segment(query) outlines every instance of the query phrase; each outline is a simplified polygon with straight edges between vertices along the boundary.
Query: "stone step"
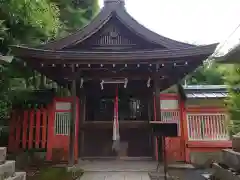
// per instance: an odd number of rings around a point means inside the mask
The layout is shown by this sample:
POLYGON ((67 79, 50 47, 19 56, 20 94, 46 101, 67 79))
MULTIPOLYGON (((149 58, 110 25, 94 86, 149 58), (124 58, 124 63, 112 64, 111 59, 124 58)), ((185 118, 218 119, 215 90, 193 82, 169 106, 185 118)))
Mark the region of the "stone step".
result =
POLYGON ((0 147, 0 164, 3 164, 6 160, 7 152, 7 148, 5 147, 0 147))
POLYGON ((16 172, 14 176, 6 178, 5 180, 26 180, 26 172, 16 172))
POLYGON ((240 180, 240 175, 239 175, 233 171, 229 170, 231 169, 226 169, 219 165, 220 164, 214 163, 212 165, 213 171, 214 169, 213 175, 216 179, 223 180, 240 180))
POLYGON ((235 169, 236 171, 240 170, 240 152, 233 151, 232 149, 226 149, 222 150, 222 161, 224 162, 221 162, 231 168, 235 169))
POLYGON ((184 163, 177 163, 175 164, 168 164, 168 169, 195 169, 195 168, 192 164, 184 163))
POLYGON ((5 161, 5 163, 0 165, 0 178, 4 178, 2 177, 7 178, 13 176, 14 176, 15 172, 15 161, 5 161))

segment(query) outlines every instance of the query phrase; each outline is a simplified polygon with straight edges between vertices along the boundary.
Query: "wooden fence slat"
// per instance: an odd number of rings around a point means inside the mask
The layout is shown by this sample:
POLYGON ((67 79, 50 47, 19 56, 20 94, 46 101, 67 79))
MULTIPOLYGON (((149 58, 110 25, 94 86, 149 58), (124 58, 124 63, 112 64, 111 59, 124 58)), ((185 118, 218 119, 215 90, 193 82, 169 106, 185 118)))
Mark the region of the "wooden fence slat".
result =
POLYGON ((42 109, 41 111, 42 115, 42 135, 41 146, 42 148, 46 148, 47 134, 47 111, 46 109, 42 109))
POLYGON ((22 138, 22 148, 24 149, 28 148, 26 146, 27 141, 27 137, 28 125, 28 110, 24 110, 23 117, 23 123, 22 138))
POLYGON ((16 130, 15 145, 15 151, 18 151, 20 147, 20 140, 21 136, 22 124, 23 126, 22 121, 22 113, 20 113, 22 112, 18 113, 17 118, 15 119, 17 119, 16 123, 17 127, 16 125, 16 130))
POLYGON ((30 114, 29 125, 29 132, 28 147, 30 149, 32 149, 33 145, 33 135, 34 121, 34 110, 30 110, 30 114))
POLYGON ((40 130, 41 126, 40 128, 41 120, 41 111, 38 109, 36 112, 36 119, 35 134, 35 148, 39 148, 40 140, 40 130))

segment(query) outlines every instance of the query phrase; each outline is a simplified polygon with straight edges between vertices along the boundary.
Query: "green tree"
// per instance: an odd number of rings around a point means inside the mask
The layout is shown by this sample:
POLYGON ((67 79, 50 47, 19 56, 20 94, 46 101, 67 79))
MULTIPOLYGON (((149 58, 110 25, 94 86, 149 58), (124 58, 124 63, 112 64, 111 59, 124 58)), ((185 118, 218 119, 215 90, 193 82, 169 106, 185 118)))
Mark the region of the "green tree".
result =
POLYGON ((203 66, 202 66, 198 68, 186 78, 187 84, 192 85, 220 85, 224 84, 223 71, 223 66, 213 62, 214 63, 208 64, 209 63, 204 63, 203 66))
MULTIPOLYGON (((9 45, 18 44, 26 44, 32 46, 36 46, 51 40, 61 37, 74 30, 80 28, 88 22, 95 14, 98 9, 97 0, 84 0, 77 6, 70 1, 66 0, 0 0, 0 53, 5 54, 11 53, 11 49, 9 45)), ((8 108, 11 103, 11 97, 15 95, 10 93, 12 89, 24 89, 28 84, 33 82, 35 74, 28 68, 21 70, 18 58, 14 60, 11 64, 5 65, 0 67, 0 118, 6 114, 8 108)))
POLYGON ((224 76, 224 80, 226 85, 228 85, 229 89, 229 94, 227 99, 226 100, 227 106, 229 113, 231 122, 230 127, 230 129, 231 133, 235 134, 239 132, 240 132, 240 91, 239 87, 240 83, 240 65, 235 64, 233 65, 228 65, 222 66, 222 69, 221 69, 224 76))

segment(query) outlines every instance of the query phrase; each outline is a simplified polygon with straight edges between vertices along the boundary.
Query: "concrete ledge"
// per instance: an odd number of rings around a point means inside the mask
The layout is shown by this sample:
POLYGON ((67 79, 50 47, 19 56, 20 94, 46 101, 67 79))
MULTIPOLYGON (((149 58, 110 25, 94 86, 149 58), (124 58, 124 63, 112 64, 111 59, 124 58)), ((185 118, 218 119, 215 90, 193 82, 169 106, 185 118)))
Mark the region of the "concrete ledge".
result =
POLYGON ((219 151, 209 152, 190 152, 190 162, 195 166, 193 167, 200 168, 206 168, 210 167, 211 163, 214 162, 222 162, 222 154, 221 150, 217 150, 219 151))
POLYGON ((4 180, 26 180, 26 172, 16 172, 15 176, 11 177, 10 177, 4 180))
POLYGON ((236 171, 240 170, 240 152, 233 151, 232 149, 226 149, 222 150, 222 156, 223 164, 227 165, 227 166, 236 170, 236 171))
MULTIPOLYGON (((164 173, 160 172, 152 172, 148 173, 148 174, 151 180, 164 180, 164 173)), ((168 180, 172 180, 174 178, 168 175, 170 174, 167 174, 167 178, 168 180)))
POLYGON ((15 161, 6 161, 5 163, 0 165, 0 176, 6 178, 13 176, 14 176, 15 172, 15 161))
POLYGON ((230 171, 229 169, 225 169, 216 163, 213 163, 212 167, 214 171, 213 175, 216 179, 223 180, 240 180, 240 175, 238 175, 234 172, 230 171))
POLYGON ((195 169, 195 168, 192 164, 180 163, 178 164, 170 164, 168 165, 168 169, 195 169))

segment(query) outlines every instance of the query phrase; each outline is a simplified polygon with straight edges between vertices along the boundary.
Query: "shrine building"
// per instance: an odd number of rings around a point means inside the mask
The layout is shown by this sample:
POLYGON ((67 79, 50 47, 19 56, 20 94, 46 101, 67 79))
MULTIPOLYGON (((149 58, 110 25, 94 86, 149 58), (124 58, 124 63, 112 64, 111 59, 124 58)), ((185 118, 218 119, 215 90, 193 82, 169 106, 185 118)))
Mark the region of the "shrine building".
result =
MULTIPOLYGON (((35 119, 48 119, 48 123, 35 120, 31 123, 29 118, 21 123, 22 129, 34 127, 33 131, 27 131, 19 137, 11 136, 12 141, 17 138, 22 148, 42 148, 47 150, 47 160, 51 160, 54 148, 63 148, 70 158, 113 158, 117 155, 112 151, 112 141, 115 97, 118 96, 118 116, 121 142, 126 142, 128 146, 125 157, 129 158, 152 159, 161 158, 157 151, 158 146, 155 139, 150 135, 148 127, 149 121, 176 121, 179 126, 179 137, 170 139, 168 143, 179 147, 173 147, 179 154, 177 158, 181 161, 186 161, 186 142, 190 133, 186 118, 184 98, 181 93, 163 94, 159 93, 180 82, 186 75, 192 72, 204 62, 215 50, 217 44, 203 45, 195 45, 176 41, 153 32, 137 22, 126 10, 124 0, 104 0, 104 6, 99 13, 91 22, 81 29, 66 37, 52 41, 38 47, 13 46, 13 54, 22 60, 26 66, 42 74, 56 83, 60 86, 69 88, 72 96, 63 98, 54 97, 47 109, 47 115, 40 114, 34 115, 35 119)), ((16 133, 20 133, 19 129, 16 133)))

